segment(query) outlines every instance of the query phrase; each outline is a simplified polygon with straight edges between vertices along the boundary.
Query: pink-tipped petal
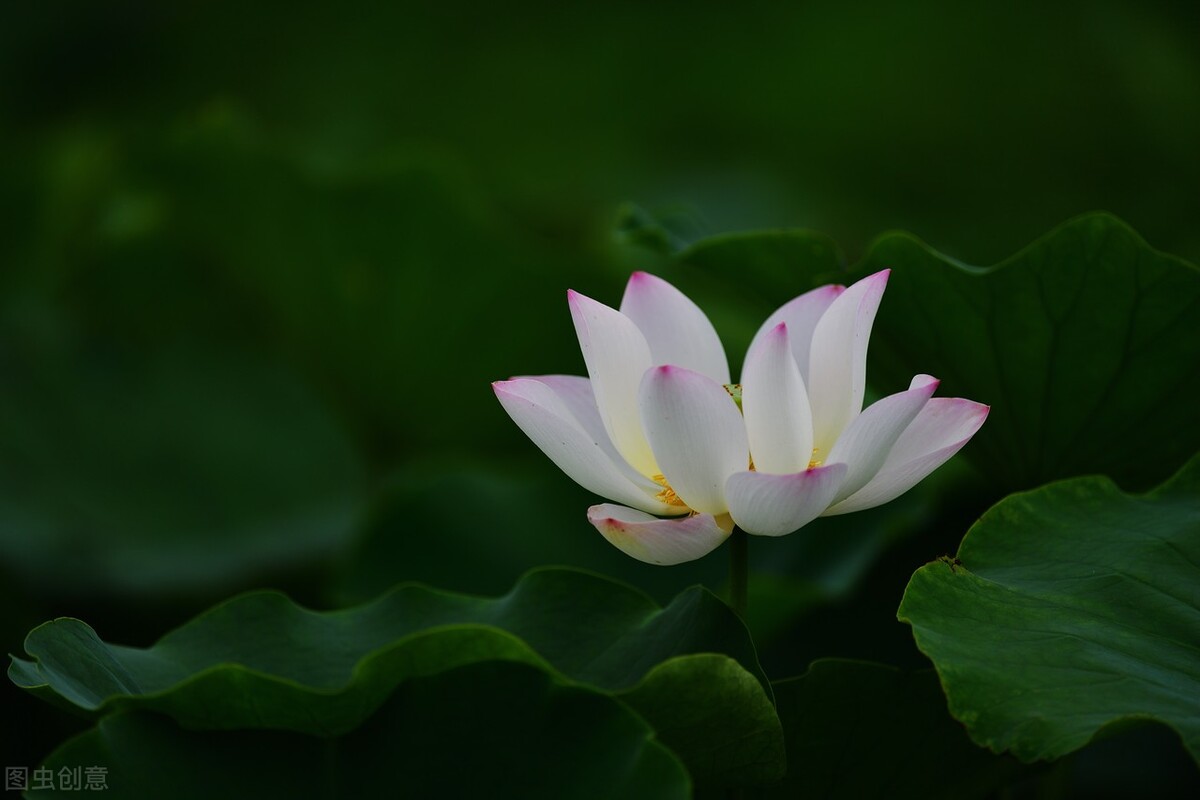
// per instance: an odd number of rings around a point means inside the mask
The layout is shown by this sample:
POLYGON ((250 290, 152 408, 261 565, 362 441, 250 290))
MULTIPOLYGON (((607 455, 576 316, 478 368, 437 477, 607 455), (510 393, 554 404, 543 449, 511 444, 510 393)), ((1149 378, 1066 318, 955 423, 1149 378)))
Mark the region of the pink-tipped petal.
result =
POLYGON ((909 390, 885 397, 868 407, 847 426, 826 459, 826 463, 845 463, 848 467, 847 476, 834 499, 835 503, 848 497, 862 488, 879 472, 896 443, 932 396, 939 382, 930 376, 921 375, 914 378, 909 390))
POLYGON ((626 507, 609 504, 602 504, 588 508, 588 521, 612 544, 631 557, 649 564, 674 565, 698 559, 712 551, 728 538, 732 530, 732 522, 728 516, 698 515, 674 519, 660 519, 626 507))
POLYGON ((759 472, 741 472, 730 477, 726 489, 731 514, 737 525, 751 535, 781 536, 799 529, 823 513, 833 498, 846 474, 847 469, 845 464, 833 464, 787 475, 775 475, 759 472))
POLYGON ((535 380, 551 388, 572 414, 590 432, 604 430, 590 379, 582 376, 554 374, 556 375, 532 375, 515 377, 511 380, 535 380))
POLYGON ((921 411, 900 437, 877 474, 863 487, 847 498, 833 505, 826 513, 831 516, 875 507, 896 498, 917 484, 961 449, 981 427, 990 409, 985 405, 959 398, 933 398, 927 402, 921 411))
POLYGON ((618 451, 630 465, 646 476, 657 474, 659 470, 642 430, 638 412, 638 390, 643 375, 651 365, 650 348, 638 327, 623 314, 574 291, 568 293, 568 300, 575 328, 590 378, 600 416, 608 435, 618 451))
POLYGON ((815 327, 810 351, 809 370, 806 381, 812 409, 814 432, 814 445, 821 453, 828 453, 843 430, 861 411, 865 387, 867 347, 875 316, 885 288, 890 270, 885 270, 860 280, 848 288, 832 302, 815 327))
POLYGON ((566 474, 577 483, 597 495, 631 505, 649 512, 661 514, 677 514, 684 510, 661 502, 654 497, 662 489, 633 470, 618 457, 614 450, 592 435, 576 420, 568 407, 551 387, 535 379, 526 378, 493 383, 493 389, 501 404, 521 430, 566 474))
POLYGON ((748 355, 742 386, 743 409, 750 450, 756 469, 763 472, 782 474, 795 473, 807 469, 812 456, 813 439, 811 414, 807 394, 790 345, 790 331, 785 323, 781 323, 765 335, 748 355))
POLYGON ((563 375, 543 375, 541 376, 522 376, 511 380, 516 381, 530 380, 543 384, 549 388, 569 413, 569 417, 579 424, 613 462, 637 484, 643 486, 649 486, 653 483, 631 467, 620 454, 612 443, 601 419, 596 403, 590 380, 584 377, 563 375))
POLYGON ((816 288, 793 299, 772 313, 758 330, 747 352, 747 362, 765 337, 781 323, 787 324, 793 354, 803 380, 808 381, 810 351, 813 333, 821 317, 837 297, 845 291, 845 287, 831 284, 816 288))
POLYGON ((640 393, 642 423, 662 473, 679 498, 691 508, 702 513, 721 514, 727 511, 724 493, 725 482, 730 475, 747 468, 749 456, 746 432, 741 413, 725 388, 707 376, 679 367, 664 366, 653 368, 646 373, 640 393))
POLYGON ((681 366, 704 374, 723 385, 731 382, 726 354, 715 329, 703 311, 691 300, 670 283, 644 272, 635 272, 629 279, 619 311, 633 321, 644 335, 649 345, 653 363, 681 366))

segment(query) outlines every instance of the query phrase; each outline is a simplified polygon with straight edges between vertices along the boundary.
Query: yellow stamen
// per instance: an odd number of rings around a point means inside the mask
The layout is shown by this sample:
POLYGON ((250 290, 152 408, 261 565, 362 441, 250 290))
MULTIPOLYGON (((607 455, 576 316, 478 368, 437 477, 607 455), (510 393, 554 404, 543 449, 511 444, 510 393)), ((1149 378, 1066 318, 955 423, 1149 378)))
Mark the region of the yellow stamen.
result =
POLYGON ((819 450, 818 448, 813 448, 812 456, 808 465, 809 470, 819 467, 823 464, 823 459, 818 456, 819 450))
POLYGON ((669 484, 663 474, 658 474, 650 478, 657 484, 664 488, 655 496, 659 501, 667 505, 682 507, 686 507, 686 505, 676 494, 674 490, 669 484))

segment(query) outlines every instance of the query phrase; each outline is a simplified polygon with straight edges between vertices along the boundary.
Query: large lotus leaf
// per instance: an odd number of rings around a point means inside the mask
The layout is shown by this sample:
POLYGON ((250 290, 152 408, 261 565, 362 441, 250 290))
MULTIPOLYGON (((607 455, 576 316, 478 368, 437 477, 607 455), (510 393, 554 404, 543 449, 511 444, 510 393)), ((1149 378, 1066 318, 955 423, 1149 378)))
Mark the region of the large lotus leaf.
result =
POLYGON ((300 800, 352 797, 647 798, 689 798, 689 775, 671 752, 655 740, 652 728, 620 702, 593 689, 557 682, 549 675, 528 665, 490 661, 404 682, 355 732, 329 739, 282 731, 192 731, 158 714, 122 711, 102 719, 96 727, 62 745, 44 762, 58 791, 32 790, 27 797, 75 797, 80 791, 63 787, 61 770, 106 769, 104 797, 126 800, 288 797, 300 800))
POLYGON ((963 396, 992 405, 989 420, 964 453, 1002 489, 1031 488, 1054 479, 1092 473, 1107 474, 1128 489, 1146 489, 1164 480, 1200 447, 1200 427, 1194 424, 1194 403, 1185 399, 1200 396, 1200 338, 1194 321, 1200 308, 1200 270, 1177 258, 1154 251, 1129 227, 1109 215, 1097 214, 1071 220, 998 265, 986 269, 967 266, 938 253, 907 234, 892 234, 876 242, 856 275, 891 267, 892 275, 872 333, 869 377, 881 387, 901 386, 915 373, 931 373, 943 379, 941 394, 963 396))
POLYGON ((729 657, 716 654, 696 654, 668 660, 654 668, 638 686, 620 696, 654 726, 659 739, 680 755, 696 783, 705 786, 758 786, 772 783, 784 774, 786 759, 779 719, 773 704, 750 673, 729 657))
POLYGON ((244 586, 252 575, 314 561, 345 545, 364 508, 364 465, 346 432, 311 389, 280 365, 233 350, 165 345, 146 355, 111 345, 79 349, 38 347, 8 339, 0 348, 7 378, 0 385, 0 560, 44 591, 78 594, 93 592, 132 594, 219 590, 244 586))
POLYGON ((934 671, 906 671, 874 663, 837 659, 824 659, 814 662, 803 676, 774 683, 779 713, 784 728, 789 762, 786 780, 772 790, 770 797, 899 800, 903 798, 946 798, 952 800, 987 797, 1006 784, 1022 769, 1013 759, 993 755, 971 743, 964 728, 949 715, 934 671))
POLYGON ((949 701, 950 712, 968 726, 974 741, 998 751, 1010 750, 1022 760, 1053 759, 1082 747, 1105 727, 1130 720, 1156 720, 1175 729, 1194 758, 1200 759, 1200 460, 1198 456, 1165 485, 1145 495, 1125 495, 1107 478, 1087 477, 1060 482, 1007 498, 986 513, 967 534, 958 553, 922 567, 912 576, 897 615, 911 624, 918 647, 934 661, 949 701))
POLYGON ((238 597, 209 611, 145 649, 106 644, 82 621, 62 618, 33 629, 24 644, 31 660, 14 658, 8 674, 16 684, 58 703, 99 715, 123 709, 162 710, 190 728, 275 728, 332 736, 354 729, 402 681, 485 660, 514 660, 536 665, 574 681, 618 693, 645 716, 690 766, 705 769, 704 778, 736 784, 768 781, 780 776, 783 765, 781 737, 767 684, 744 626, 722 602, 700 587, 683 592, 665 610, 635 589, 589 574, 560 568, 530 572, 506 596, 490 599, 441 592, 415 585, 401 586, 372 603, 345 611, 320 613, 302 609, 277 592, 258 592, 238 597), (705 715, 694 716, 695 707, 706 705, 705 715))

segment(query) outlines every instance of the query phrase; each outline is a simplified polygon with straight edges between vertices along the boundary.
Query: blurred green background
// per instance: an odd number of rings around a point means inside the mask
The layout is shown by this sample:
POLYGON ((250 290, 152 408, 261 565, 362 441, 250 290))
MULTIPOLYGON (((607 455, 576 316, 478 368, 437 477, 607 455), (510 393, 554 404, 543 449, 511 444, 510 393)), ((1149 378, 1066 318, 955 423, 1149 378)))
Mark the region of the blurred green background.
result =
MULTIPOLYGON (((7 3, 0 13, 0 633, 12 653, 29 627, 57 614, 85 617, 106 639, 144 645, 214 601, 246 588, 273 585, 316 607, 359 602, 406 578, 477 593, 500 593, 533 564, 570 563, 628 579, 663 599, 696 580, 720 589, 726 564, 720 554, 680 569, 651 568, 625 559, 585 523, 588 497, 545 460, 499 409, 488 383, 517 374, 584 371, 563 297, 569 287, 616 305, 628 271, 661 263, 615 233, 627 202, 667 221, 681 243, 727 231, 798 226, 830 234, 852 264, 880 232, 901 227, 967 263, 993 264, 1076 213, 1103 208, 1124 218, 1157 248, 1200 261, 1200 12, 1194 3, 944 3, 750 3, 702 14, 693 3, 493 6, 466 4, 7 3)), ((883 513, 818 522, 806 539, 756 548, 761 579, 758 626, 766 667, 777 677, 801 672, 815 656, 853 656, 912 666, 925 663, 893 612, 914 568, 954 548, 971 521, 996 498, 960 463, 930 484, 883 513)), ((34 764, 77 724, 8 688, 3 706, 33 720, 25 732, 5 732, 5 764, 34 764)), ((727 343, 736 372, 744 336, 759 320, 739 319, 727 343)), ((685 270, 670 277, 703 301, 685 270)))

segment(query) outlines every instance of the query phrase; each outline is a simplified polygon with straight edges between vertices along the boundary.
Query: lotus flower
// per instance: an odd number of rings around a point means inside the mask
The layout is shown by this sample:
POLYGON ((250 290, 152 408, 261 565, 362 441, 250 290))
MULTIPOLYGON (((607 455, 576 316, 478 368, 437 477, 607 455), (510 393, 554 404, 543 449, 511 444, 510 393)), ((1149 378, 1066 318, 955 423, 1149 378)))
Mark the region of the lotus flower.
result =
POLYGON ((666 281, 641 271, 631 275, 619 311, 570 290, 567 298, 589 378, 555 375, 517 378, 492 384, 496 395, 512 419, 555 464, 584 488, 613 502, 590 507, 587 518, 608 541, 632 557, 653 564, 676 564, 702 557, 720 545, 737 525, 750 534, 777 536, 795 531, 817 518, 876 507, 904 493, 957 452, 981 426, 990 408, 965 399, 931 398, 939 382, 928 375, 916 375, 907 390, 885 397, 863 410, 868 337, 890 273, 883 270, 848 287, 827 285, 803 294, 776 310, 759 329, 747 353, 741 385, 732 385, 725 352, 709 319, 693 302, 666 281))

